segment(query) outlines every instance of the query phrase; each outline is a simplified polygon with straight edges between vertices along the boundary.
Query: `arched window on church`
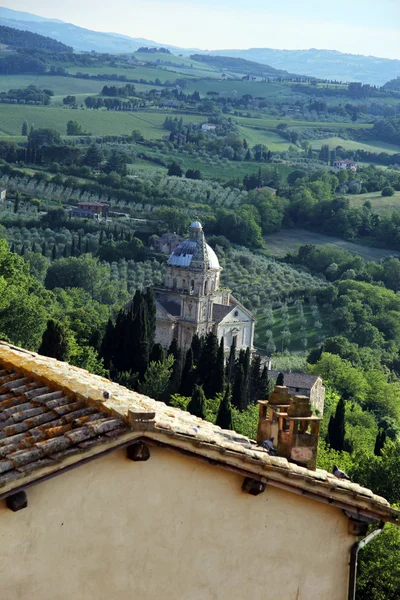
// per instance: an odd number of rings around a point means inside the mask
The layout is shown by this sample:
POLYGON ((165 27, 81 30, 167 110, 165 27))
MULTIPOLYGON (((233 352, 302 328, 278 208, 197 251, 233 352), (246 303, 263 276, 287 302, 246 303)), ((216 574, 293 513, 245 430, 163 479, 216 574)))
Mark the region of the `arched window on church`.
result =
POLYGON ((173 289, 176 289, 177 287, 177 278, 173 278, 173 289))
POLYGON ((215 288, 215 283, 213 279, 211 282, 211 290, 209 291, 213 292, 215 288))
POLYGON ((208 281, 206 280, 204 284, 204 295, 206 295, 208 290, 208 281))
POLYGON ((193 294, 194 292, 194 280, 191 280, 190 287, 190 293, 193 294))
POLYGON ((182 281, 182 288, 185 292, 186 286, 186 281, 184 278, 182 281))

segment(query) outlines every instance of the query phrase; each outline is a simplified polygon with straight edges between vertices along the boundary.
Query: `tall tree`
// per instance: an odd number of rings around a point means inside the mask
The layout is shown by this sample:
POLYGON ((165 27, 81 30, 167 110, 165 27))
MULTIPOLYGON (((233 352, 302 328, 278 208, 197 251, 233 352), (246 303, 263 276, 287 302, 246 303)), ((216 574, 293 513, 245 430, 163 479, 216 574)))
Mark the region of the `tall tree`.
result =
POLYGON ((209 332, 206 336, 202 348, 197 370, 198 381, 203 385, 205 394, 209 398, 214 398, 216 394, 220 389, 216 391, 216 383, 215 379, 217 362, 218 348, 218 341, 216 336, 213 332, 209 332))
POLYGON ((231 344, 229 357, 227 362, 226 371, 226 381, 231 384, 233 384, 235 375, 236 357, 236 336, 234 336, 232 340, 232 344, 231 344))
POLYGON ((261 357, 258 355, 254 355, 251 362, 250 372, 249 389, 249 402, 252 404, 256 403, 258 399, 262 399, 260 394, 262 386, 261 379, 261 357))
POLYGON ((42 355, 58 359, 59 360, 64 361, 68 360, 70 349, 70 339, 68 329, 61 323, 51 319, 47 321, 47 326, 43 334, 42 341, 38 351, 42 355))
POLYGON ((193 357, 193 352, 192 348, 189 348, 186 354, 185 361, 183 369, 181 383, 179 393, 184 396, 187 397, 192 395, 196 376, 193 357))
POLYGON ((238 363, 235 370, 235 378, 232 391, 232 404, 238 409, 242 411, 247 408, 247 398, 245 380, 244 369, 242 364, 238 363))
POLYGON ((193 415, 198 417, 202 419, 206 419, 206 405, 204 392, 202 386, 196 385, 193 391, 192 397, 187 407, 188 412, 189 412, 193 415))
POLYGON ((381 456, 383 447, 384 447, 386 440, 386 432, 382 429, 380 429, 376 437, 375 445, 374 450, 374 454, 377 456, 381 456))
POLYGON ((191 346, 193 353, 193 360, 195 365, 197 365, 200 358, 202 347, 202 340, 198 335, 196 332, 192 339, 191 346))
POLYGON ((180 388, 182 379, 183 363, 183 359, 182 350, 178 348, 176 355, 170 352, 169 356, 173 356, 174 360, 171 377, 170 384, 170 394, 174 394, 178 392, 180 388))
POLYGON ((222 429, 233 430, 232 421, 232 413, 230 401, 230 386, 228 385, 225 391, 223 398, 220 403, 216 420, 216 425, 220 426, 222 429))
POLYGON ((144 298, 146 309, 147 326, 148 334, 148 340, 149 348, 151 349, 154 343, 156 330, 156 307, 153 289, 151 287, 147 287, 144 293, 144 298))
POLYGON ((214 373, 214 396, 218 393, 223 392, 224 388, 225 378, 225 359, 224 338, 222 337, 218 348, 214 373))
POLYGON ((280 372, 277 377, 276 381, 276 385, 280 386, 284 386, 284 374, 281 372, 280 372))
POLYGON ((111 319, 109 319, 106 328, 101 344, 99 354, 102 359, 103 357, 105 367, 108 369, 113 361, 114 353, 114 327, 113 323, 111 319))
POLYGON ((336 408, 335 415, 330 417, 330 420, 328 426, 328 442, 332 449, 339 451, 344 450, 345 443, 345 401, 342 397, 338 403, 336 408))
POLYGON ((23 136, 27 136, 28 134, 28 124, 26 120, 25 120, 22 125, 21 134, 23 136))

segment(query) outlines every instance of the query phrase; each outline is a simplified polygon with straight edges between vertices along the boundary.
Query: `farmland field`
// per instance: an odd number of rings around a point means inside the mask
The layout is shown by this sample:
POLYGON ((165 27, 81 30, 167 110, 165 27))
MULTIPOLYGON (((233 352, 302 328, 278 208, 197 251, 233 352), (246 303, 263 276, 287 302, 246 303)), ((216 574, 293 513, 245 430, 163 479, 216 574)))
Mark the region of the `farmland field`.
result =
MULTIPOLYGON (((294 96, 289 86, 281 83, 270 83, 253 81, 231 80, 221 80, 212 81, 208 80, 190 82, 185 89, 186 92, 191 92, 198 91, 202 96, 206 96, 208 91, 214 91, 223 94, 233 94, 236 92, 238 97, 248 93, 256 97, 275 98, 279 97, 281 99, 285 97, 293 98, 294 96)), ((263 119, 258 120, 263 122, 263 119)))
POLYGON ((349 198, 351 206, 360 206, 366 201, 372 202, 371 203, 373 211, 379 214, 390 214, 395 210, 400 208, 400 192, 395 192, 394 196, 388 197, 382 197, 381 192, 375 192, 371 193, 345 196, 349 198))
POLYGON ((93 80, 79 79, 70 77, 41 75, 0 75, 0 93, 11 89, 24 88, 30 85, 34 85, 41 88, 47 88, 53 90, 55 95, 82 94, 87 94, 99 93, 106 82, 93 80))
MULTIPOLYGON (((287 117, 279 119, 241 117, 234 117, 238 124, 250 127, 275 128, 282 123, 287 123, 291 129, 302 128, 333 129, 370 129, 374 125, 365 123, 335 122, 311 121, 304 121, 292 119, 291 117, 287 117)), ((272 86, 276 84, 268 84, 272 86)))
POLYGON ((307 244, 322 245, 327 245, 360 255, 365 261, 379 260, 389 256, 398 255, 398 253, 392 251, 379 248, 368 247, 338 238, 301 229, 292 229, 288 230, 281 230, 280 232, 269 235, 264 238, 266 243, 267 249, 272 256, 283 257, 289 252, 295 251, 299 246, 307 244))
POLYGON ((340 146, 347 150, 363 150, 367 152, 383 152, 390 154, 400 153, 400 146, 397 146, 379 141, 370 141, 364 143, 352 140, 348 140, 338 137, 331 137, 312 141, 311 145, 314 150, 319 150, 323 144, 327 144, 332 148, 340 146))
MULTIPOLYGON (((69 120, 76 120, 86 132, 90 132, 94 135, 119 135, 128 134, 133 130, 139 130, 146 139, 159 139, 167 132, 161 127, 165 120, 165 114, 148 111, 132 112, 120 112, 97 110, 77 110, 65 108, 4 105, 0 104, 0 135, 20 135, 23 120, 27 120, 29 124, 34 123, 36 128, 53 128, 61 134, 66 134, 66 125, 69 120)), ((204 122, 204 117, 193 115, 182 115, 184 123, 192 122, 197 123, 204 122)))
POLYGON ((266 146, 272 151, 280 152, 289 149, 290 143, 281 137, 276 131, 264 129, 259 130, 240 125, 237 128, 238 132, 246 139, 250 146, 253 146, 257 144, 263 144, 266 146))
MULTIPOLYGON (((284 326, 282 320, 282 308, 277 308, 273 310, 274 323, 271 325, 267 325, 263 314, 258 315, 255 329, 256 339, 255 346, 260 350, 266 352, 266 346, 267 342, 266 333, 268 330, 272 332, 274 342, 278 353, 284 350, 282 335, 282 331, 284 326)), ((323 308, 319 308, 321 328, 317 328, 315 319, 308 304, 303 304, 304 315, 307 325, 306 324, 307 347, 312 348, 316 346, 319 341, 331 335, 330 321, 331 311, 323 308)), ((292 352, 298 352, 305 351, 301 343, 302 339, 301 326, 298 314, 295 305, 289 305, 288 310, 289 322, 288 327, 291 334, 290 342, 287 349, 292 352)))

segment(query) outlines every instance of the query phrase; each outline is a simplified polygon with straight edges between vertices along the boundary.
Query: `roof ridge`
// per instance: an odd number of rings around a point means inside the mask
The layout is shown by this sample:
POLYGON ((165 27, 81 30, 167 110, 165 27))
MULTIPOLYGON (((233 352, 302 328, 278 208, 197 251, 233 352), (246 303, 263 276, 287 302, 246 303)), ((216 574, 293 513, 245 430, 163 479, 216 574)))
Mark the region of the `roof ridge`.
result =
MULTIPOLYGON (((387 501, 355 483, 340 480, 323 470, 312 471, 289 462, 285 458, 272 456, 254 441, 234 431, 228 431, 179 409, 132 391, 99 375, 93 375, 82 369, 41 355, 25 351, 4 342, 0 342, 0 371, 4 366, 41 382, 52 389, 62 390, 66 396, 74 396, 74 401, 83 404, 83 413, 69 404, 54 407, 54 400, 49 400, 49 409, 57 413, 56 424, 48 423, 54 427, 67 426, 70 422, 85 426, 95 435, 108 435, 119 429, 124 434, 130 433, 132 440, 140 436, 154 442, 182 449, 201 458, 212 459, 214 464, 222 464, 255 474, 277 484, 290 486, 309 494, 311 488, 316 495, 339 500, 349 505, 392 520, 400 514, 392 509, 387 501), (92 409, 104 419, 98 430, 87 421, 90 417, 85 410, 92 409)), ((81 436, 90 435, 86 429, 81 434, 71 435, 82 444, 81 436)), ((46 413, 31 418, 41 422, 46 420, 46 413)), ((2 460, 0 455, 0 493, 2 483, 2 460)), ((2 417, 1 396, 0 390, 0 418, 2 417)), ((89 440, 89 444, 98 443, 97 439, 89 440)), ((2 435, 0 421, 0 443, 2 435)), ((43 431, 37 426, 38 434, 43 431)), ((70 441, 71 434, 65 438, 70 441)), ((3 464, 6 469, 11 467, 3 464)))

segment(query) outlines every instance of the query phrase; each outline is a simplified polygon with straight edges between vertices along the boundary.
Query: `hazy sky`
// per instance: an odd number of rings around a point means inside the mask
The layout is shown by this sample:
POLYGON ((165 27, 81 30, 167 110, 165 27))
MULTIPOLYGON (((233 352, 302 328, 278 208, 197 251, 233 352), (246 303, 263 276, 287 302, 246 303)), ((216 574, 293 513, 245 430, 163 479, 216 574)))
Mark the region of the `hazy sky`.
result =
POLYGON ((37 14, 50 18, 57 18, 89 29, 120 33, 134 37, 140 37, 179 46, 212 49, 263 47, 296 49, 301 48, 323 48, 400 59, 400 0, 283 0, 279 2, 270 0, 125 0, 67 0, 61 3, 50 0, 4 0, 0 3, 5 7, 37 14))

